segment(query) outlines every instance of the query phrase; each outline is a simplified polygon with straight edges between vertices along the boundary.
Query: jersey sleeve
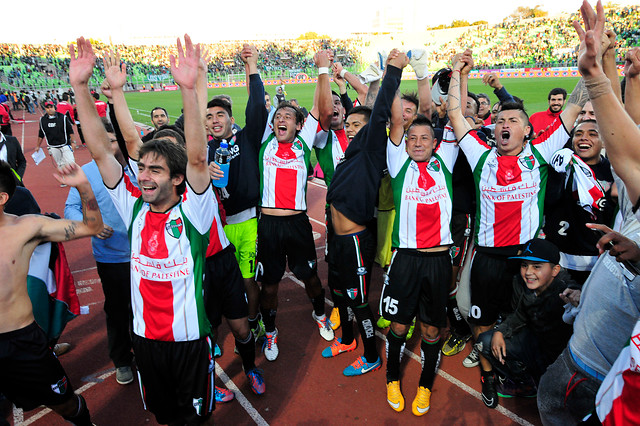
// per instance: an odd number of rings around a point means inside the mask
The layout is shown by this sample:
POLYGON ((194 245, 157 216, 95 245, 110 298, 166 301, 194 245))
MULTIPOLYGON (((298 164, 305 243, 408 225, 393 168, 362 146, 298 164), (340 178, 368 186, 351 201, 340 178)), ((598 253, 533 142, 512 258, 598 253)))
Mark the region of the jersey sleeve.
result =
POLYGON ((443 138, 443 141, 439 145, 436 152, 442 160, 446 168, 450 171, 452 171, 454 167, 459 151, 459 147, 456 143, 450 142, 446 142, 443 138))
POLYGON ((558 117, 550 126, 548 129, 532 142, 532 144, 540 153, 545 160, 549 163, 555 152, 563 148, 570 136, 560 117, 558 117))
MULTIPOLYGON (((474 170, 478 162, 483 154, 492 148, 478 136, 477 130, 471 130, 459 141, 459 145, 466 156, 472 170, 474 170)), ((445 126, 445 135, 443 135, 443 142, 450 137, 446 136, 447 128, 452 130, 449 126, 445 126)))
POLYGON ((187 187, 182 197, 182 209, 185 215, 194 226, 200 234, 204 235, 208 233, 212 225, 215 213, 218 209, 216 197, 210 182, 206 190, 201 194, 196 194, 187 182, 187 187))
MULTIPOLYGON (((316 136, 320 133, 324 133, 324 143, 326 143, 326 132, 322 128, 320 124, 316 118, 309 114, 298 136, 301 138, 310 150, 315 145, 316 141, 316 136)), ((318 143, 321 143, 322 138, 318 135, 318 143)), ((318 148, 322 148, 322 146, 318 146, 318 148)))
POLYGON ((128 230, 132 223, 135 202, 142 196, 140 189, 132 183, 128 175, 122 171, 122 176, 118 183, 113 189, 105 185, 106 188, 121 218, 128 230))
POLYGON ((397 147, 388 137, 387 146, 387 166, 389 174, 392 178, 396 177, 409 156, 406 151, 406 145, 405 136, 403 135, 400 143, 397 147))

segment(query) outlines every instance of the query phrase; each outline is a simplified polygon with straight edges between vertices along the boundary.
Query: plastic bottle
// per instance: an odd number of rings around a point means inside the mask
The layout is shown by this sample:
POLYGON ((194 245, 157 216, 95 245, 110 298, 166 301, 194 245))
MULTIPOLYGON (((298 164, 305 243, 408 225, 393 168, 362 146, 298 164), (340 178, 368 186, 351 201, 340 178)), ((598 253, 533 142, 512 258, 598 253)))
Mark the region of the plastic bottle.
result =
POLYGON ((223 188, 227 186, 228 181, 229 163, 229 155, 228 144, 224 141, 220 143, 220 147, 216 149, 214 161, 220 168, 224 174, 224 176, 217 180, 212 180, 213 185, 219 188, 223 188))

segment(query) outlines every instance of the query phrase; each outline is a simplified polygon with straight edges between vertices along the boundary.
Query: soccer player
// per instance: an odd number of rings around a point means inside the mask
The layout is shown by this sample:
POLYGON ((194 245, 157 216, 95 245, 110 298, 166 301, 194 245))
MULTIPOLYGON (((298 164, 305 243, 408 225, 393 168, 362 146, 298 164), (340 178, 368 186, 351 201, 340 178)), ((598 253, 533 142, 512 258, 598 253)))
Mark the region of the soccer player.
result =
MULTIPOLYGON (((463 115, 460 105, 461 69, 474 66, 470 50, 466 50, 463 54, 455 55, 448 99, 448 113, 455 135, 473 170, 477 197, 475 251, 470 272, 471 302, 469 317, 474 337, 492 328, 501 312, 509 310, 512 275, 507 264, 507 257, 516 255, 522 244, 537 236, 540 231, 547 178, 547 168, 553 154, 565 145, 569 136, 567 126, 571 127, 587 98, 583 80, 579 81, 570 98, 566 109, 555 122, 532 143, 528 143, 533 133, 528 117, 521 104, 503 104, 495 124, 496 147, 492 148, 480 139, 463 115)), ((493 371, 489 362, 481 356, 483 401, 489 408, 495 408, 498 402, 493 371)))
POLYGON ((256 278, 262 285, 260 299, 261 312, 266 332, 263 348, 266 359, 273 362, 280 352, 277 343, 278 331, 275 324, 278 302, 277 296, 279 283, 284 273, 286 264, 297 278, 304 282, 306 291, 313 305, 312 317, 317 324, 321 336, 328 341, 334 340, 334 333, 325 314, 324 301, 325 292, 317 275, 317 263, 311 225, 306 214, 306 187, 311 149, 318 132, 329 127, 332 115, 331 94, 329 87, 329 69, 333 55, 331 51, 320 51, 314 57, 314 62, 320 68, 313 107, 305 123, 303 113, 286 101, 278 105, 272 120, 273 130, 269 127, 265 130, 259 154, 261 196, 260 200, 261 214, 258 224, 257 271, 256 278))
POLYGON ((203 297, 203 278, 205 270, 205 254, 216 207, 206 160, 206 139, 196 91, 196 83, 200 58, 200 46, 192 44, 190 38, 185 35, 185 49, 178 40, 178 58, 171 56, 172 76, 181 89, 185 117, 186 150, 169 140, 148 141, 139 151, 138 176, 139 189, 133 185, 111 152, 107 149, 108 139, 97 114, 87 84, 92 72, 96 57, 89 42, 82 38, 78 39, 78 56, 71 45, 70 79, 83 112, 80 116, 90 149, 115 205, 129 231, 131 250, 131 290, 134 319, 132 340, 146 407, 154 413, 159 423, 197 424, 205 422, 213 409, 213 367, 211 327, 206 315, 203 297))
POLYGON ((335 290, 342 326, 342 339, 337 339, 321 353, 325 357, 333 357, 356 348, 352 324, 348 319, 348 307, 354 312, 363 342, 364 353, 342 371, 345 376, 361 375, 380 368, 381 362, 376 347, 372 312, 368 302, 371 269, 375 253, 375 240, 366 225, 373 218, 376 197, 383 171, 386 167, 385 144, 387 138, 386 127, 395 93, 399 86, 402 69, 410 62, 406 55, 394 49, 388 56, 386 76, 382 83, 369 121, 365 127, 356 134, 346 151, 344 159, 337 167, 327 194, 327 201, 330 205, 335 234, 330 242, 329 272, 334 275, 335 290))
POLYGON ((442 142, 436 151, 437 142, 431 122, 425 116, 419 115, 412 121, 405 138, 399 133, 392 127, 387 150, 387 160, 396 212, 393 228, 392 245, 395 249, 380 299, 380 312, 391 321, 390 330, 387 336, 387 401, 395 411, 402 412, 405 404, 400 385, 400 363, 407 333, 414 317, 418 317, 422 339, 420 344, 423 363, 417 394, 412 404, 413 415, 421 416, 429 411, 431 391, 439 363, 441 343, 439 332, 447 323, 446 308, 452 272, 452 265, 449 250, 452 243, 451 233, 452 201, 452 179, 451 174, 459 149, 454 143, 442 142), (393 141, 399 134, 400 143, 393 141))
POLYGON ((170 122, 168 114, 165 108, 157 106, 153 108, 150 114, 151 120, 153 125, 155 129, 152 131, 146 134, 141 138, 143 142, 153 139, 155 132, 163 126, 168 125, 170 122))
POLYGON ((18 217, 4 212, 6 205, 14 193, 16 186, 14 174, 6 162, 0 160, 0 237, 3 242, 0 252, 0 343, 2 358, 0 365, 0 392, 17 406, 29 411, 44 404, 73 424, 78 425, 92 425, 86 403, 83 397, 74 393, 73 388, 64 370, 48 344, 47 336, 34 320, 31 302, 27 290, 27 273, 31 256, 35 248, 43 241, 60 242, 98 234, 103 228, 102 218, 95 198, 85 175, 77 165, 73 164, 62 167, 55 176, 60 182, 77 188, 80 194, 83 216, 83 221, 57 220, 38 215, 26 215, 18 217))

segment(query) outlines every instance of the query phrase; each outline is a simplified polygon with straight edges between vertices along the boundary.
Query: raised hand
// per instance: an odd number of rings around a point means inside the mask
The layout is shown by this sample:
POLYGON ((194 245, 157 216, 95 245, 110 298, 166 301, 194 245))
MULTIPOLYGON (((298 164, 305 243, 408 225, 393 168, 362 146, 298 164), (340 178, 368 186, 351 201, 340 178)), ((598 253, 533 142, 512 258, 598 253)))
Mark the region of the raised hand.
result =
POLYGON ((194 46, 189 36, 186 33, 184 37, 185 42, 184 49, 179 38, 177 41, 178 56, 170 55, 171 71, 173 77, 175 81, 181 88, 190 89, 194 89, 197 81, 197 75, 201 54, 200 43, 194 46))
POLYGON ((95 64, 96 56, 92 48, 90 41, 81 37, 77 39, 77 53, 76 48, 73 44, 69 45, 70 60, 69 73, 69 80, 72 86, 77 85, 87 85, 93 73, 93 68, 95 64))
POLYGON ((625 67, 624 65, 625 76, 629 78, 633 78, 637 77, 640 73, 640 47, 635 47, 627 51, 625 58, 625 67))
POLYGON ((121 89, 126 83, 127 77, 125 64, 121 62, 121 58, 119 52, 110 49, 109 51, 104 53, 103 57, 106 79, 112 91, 113 90, 121 89))
POLYGON ((396 49, 392 49, 389 54, 386 63, 401 69, 405 68, 409 63, 409 59, 406 54, 396 49))
POLYGON ((464 64, 463 68, 461 70, 461 74, 464 75, 468 75, 472 69, 474 65, 474 63, 471 49, 467 49, 462 53, 461 60, 464 64))
POLYGON ((111 86, 109 84, 108 80, 105 78, 102 83, 100 89, 102 93, 103 94, 107 97, 110 102, 112 98, 111 86))
POLYGON ((497 73, 492 72, 484 75, 482 80, 485 85, 489 85, 491 87, 495 89, 499 89, 503 87, 501 83, 497 74, 497 73))
POLYGON ((70 163, 72 164, 67 164, 59 168, 55 174, 54 172, 54 177, 62 184, 74 187, 78 187, 80 185, 87 184, 89 183, 85 174, 79 166, 74 163, 70 163))
POLYGON ((580 40, 580 44, 578 58, 578 68, 583 77, 592 77, 604 73, 600 61, 602 54, 602 40, 604 29, 605 15, 601 0, 597 0, 596 13, 586 0, 584 0, 580 10, 584 21, 584 30, 577 21, 572 22, 580 40))
POLYGON ((243 44, 243 48, 241 52, 241 57, 242 61, 246 64, 252 63, 257 65, 258 57, 258 53, 257 49, 255 45, 247 44, 243 44))
POLYGON ((319 68, 324 67, 329 68, 327 67, 331 67, 331 63, 333 59, 333 52, 330 50, 324 50, 317 52, 314 56, 314 61, 315 65, 319 68))

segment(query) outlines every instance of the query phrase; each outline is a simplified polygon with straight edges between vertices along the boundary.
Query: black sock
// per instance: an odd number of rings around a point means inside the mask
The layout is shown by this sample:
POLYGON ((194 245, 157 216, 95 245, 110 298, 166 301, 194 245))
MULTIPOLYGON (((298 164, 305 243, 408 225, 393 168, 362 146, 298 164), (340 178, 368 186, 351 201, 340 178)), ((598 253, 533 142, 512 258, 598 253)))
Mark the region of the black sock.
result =
POLYGON ((262 318, 262 316, 260 312, 259 311, 255 318, 250 318, 248 319, 251 330, 255 330, 258 326, 259 322, 262 318))
POLYGON ((353 309, 363 342, 364 351, 364 355, 367 360, 367 362, 372 363, 378 360, 379 356, 376 347, 375 334, 373 325, 374 321, 372 312, 368 304, 366 304, 353 308, 353 309))
POLYGON ((398 381, 400 376, 400 364, 402 357, 403 350, 405 346, 406 336, 398 336, 390 329, 387 335, 386 345, 387 367, 387 371, 386 375, 387 379, 387 383, 394 381, 398 381))
POLYGON ((469 326, 463 317, 457 305, 456 293, 452 294, 447 301, 447 315, 451 325, 451 330, 460 336, 466 336, 472 333, 471 332, 469 326))
POLYGON ((441 345, 442 347, 440 336, 438 336, 436 340, 431 341, 427 341, 423 338, 421 341, 422 363, 422 371, 419 382, 419 386, 424 387, 428 389, 432 389, 433 383, 440 363, 441 353, 441 345))
POLYGON ((254 337, 252 332, 250 331, 247 338, 243 341, 235 339, 236 347, 241 357, 245 373, 256 367, 255 366, 255 342, 254 337))
POLYGON ((88 408, 84 399, 81 395, 77 395, 79 403, 78 412, 73 416, 63 416, 64 419, 68 421, 77 426, 92 426, 93 424, 90 418, 90 414, 88 408))
POLYGON ((342 344, 348 345, 352 343, 354 339, 354 335, 353 322, 349 320, 348 307, 345 298, 341 295, 335 294, 335 298, 337 299, 337 305, 339 310, 341 327, 342 334, 341 339, 342 344))
POLYGON ((325 315, 325 290, 326 289, 322 288, 320 293, 318 296, 311 298, 311 302, 313 306, 314 312, 317 317, 322 317, 320 316, 325 315))
POLYGON ((260 308, 263 320, 265 327, 265 331, 272 333, 276 330, 275 324, 275 320, 277 311, 276 309, 268 309, 260 308))

